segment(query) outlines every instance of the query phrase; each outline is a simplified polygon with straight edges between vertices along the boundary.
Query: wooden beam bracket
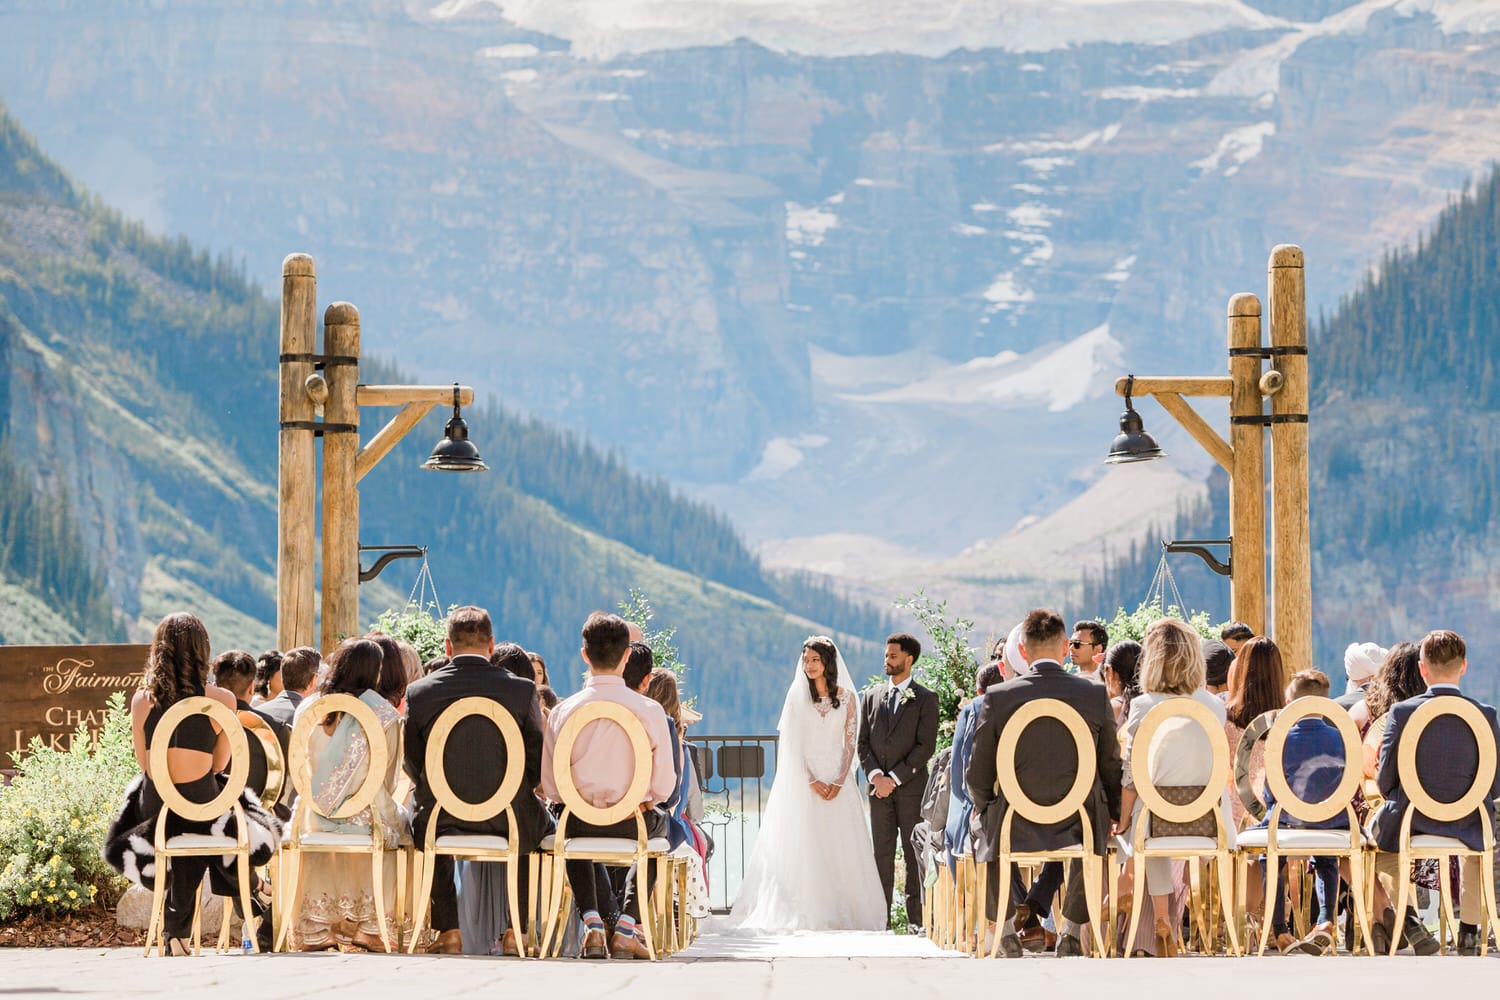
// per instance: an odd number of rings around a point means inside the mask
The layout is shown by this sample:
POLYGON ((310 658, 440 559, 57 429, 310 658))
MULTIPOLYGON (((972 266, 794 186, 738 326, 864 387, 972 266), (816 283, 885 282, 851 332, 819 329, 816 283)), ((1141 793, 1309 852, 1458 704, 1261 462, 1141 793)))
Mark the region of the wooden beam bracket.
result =
POLYGON ((1180 394, 1158 391, 1151 394, 1206 451, 1227 471, 1233 472, 1233 452, 1230 446, 1186 401, 1180 394))

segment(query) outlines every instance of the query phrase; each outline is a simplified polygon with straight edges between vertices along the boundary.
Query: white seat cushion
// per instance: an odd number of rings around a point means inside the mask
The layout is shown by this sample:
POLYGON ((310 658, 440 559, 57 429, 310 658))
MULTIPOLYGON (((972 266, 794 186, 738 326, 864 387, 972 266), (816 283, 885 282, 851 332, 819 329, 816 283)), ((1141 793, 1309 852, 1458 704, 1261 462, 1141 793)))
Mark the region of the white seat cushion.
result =
POLYGON ((1179 851, 1185 854, 1191 854, 1196 852, 1211 853, 1217 849, 1215 838, 1187 836, 1166 836, 1162 837, 1148 837, 1144 843, 1148 851, 1179 851))
POLYGON ((1458 853, 1473 853, 1472 849, 1457 838, 1439 835, 1419 834, 1411 837, 1411 846, 1418 850, 1448 850, 1458 853))
POLYGON ((227 851, 234 851, 237 847, 235 839, 231 837, 202 834, 183 834, 170 838, 166 842, 167 851, 209 849, 227 851))
MULTIPOLYGON (((565 850, 580 853, 600 853, 633 854, 636 850, 637 842, 635 838, 583 837, 569 837, 565 845, 565 850)), ((652 838, 647 841, 647 850, 654 853, 666 853, 669 849, 669 841, 665 838, 652 838)), ((555 835, 549 835, 542 841, 541 848, 548 851, 553 850, 555 845, 555 835)))
MULTIPOLYGON (((1277 839, 1278 850, 1289 850, 1293 851, 1323 849, 1348 850, 1350 846, 1349 832, 1345 830, 1284 829, 1278 830, 1277 839)), ((1264 850, 1268 843, 1268 831, 1264 829, 1247 829, 1237 834, 1237 845, 1242 848, 1264 850)))
POLYGON ((468 834, 466 835, 444 835, 436 838, 435 847, 442 851, 505 851, 509 849, 508 838, 496 835, 468 834))
POLYGON ((300 845, 310 847, 369 847, 372 841, 369 833, 345 833, 318 831, 312 831, 303 834, 300 839, 300 845))

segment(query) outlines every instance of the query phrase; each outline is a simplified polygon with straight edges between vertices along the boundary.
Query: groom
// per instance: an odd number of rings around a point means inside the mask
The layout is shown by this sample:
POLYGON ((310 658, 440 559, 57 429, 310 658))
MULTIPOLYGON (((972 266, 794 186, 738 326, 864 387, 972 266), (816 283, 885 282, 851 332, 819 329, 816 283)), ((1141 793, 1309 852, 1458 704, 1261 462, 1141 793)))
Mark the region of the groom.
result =
POLYGON ((914 841, 913 830, 920 820, 921 801, 928 777, 928 762, 936 747, 939 709, 936 695, 912 679, 912 668, 921 651, 919 641, 907 633, 895 633, 887 639, 884 669, 889 683, 869 689, 862 695, 859 758, 870 784, 870 811, 875 859, 888 910, 894 886, 894 857, 898 831, 902 842, 906 866, 904 897, 909 927, 916 928, 923 924, 920 870, 915 858, 922 846, 914 841))

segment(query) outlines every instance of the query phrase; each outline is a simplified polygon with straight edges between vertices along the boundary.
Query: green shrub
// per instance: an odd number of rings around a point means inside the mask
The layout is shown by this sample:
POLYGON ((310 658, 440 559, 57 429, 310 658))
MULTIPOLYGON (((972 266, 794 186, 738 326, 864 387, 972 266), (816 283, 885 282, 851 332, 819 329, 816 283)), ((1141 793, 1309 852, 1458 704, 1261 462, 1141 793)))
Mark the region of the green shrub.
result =
POLYGON ((0 921, 30 909, 53 915, 83 908, 99 898, 112 902, 128 885, 100 857, 103 840, 123 800, 126 786, 140 772, 132 748, 131 721, 121 693, 111 696, 105 722, 96 740, 81 723, 68 750, 56 750, 34 738, 25 752, 11 755, 17 774, 11 784, 0 791, 0 856, 7 860, 0 872, 0 921))
POLYGON ((677 629, 673 627, 652 630, 650 626, 655 617, 655 611, 646 594, 632 587, 627 600, 620 602, 617 606, 623 618, 641 628, 645 643, 652 649, 654 666, 672 670, 681 681, 688 668, 679 658, 679 651, 674 642, 677 629))
POLYGON ((960 617, 948 621, 947 602, 936 602, 919 589, 913 596, 899 596, 893 603, 896 608, 906 610, 915 616, 929 638, 914 668, 915 675, 938 696, 939 708, 939 730, 937 749, 951 745, 957 715, 962 701, 972 693, 975 684, 977 650, 969 641, 974 624, 972 620, 960 617))

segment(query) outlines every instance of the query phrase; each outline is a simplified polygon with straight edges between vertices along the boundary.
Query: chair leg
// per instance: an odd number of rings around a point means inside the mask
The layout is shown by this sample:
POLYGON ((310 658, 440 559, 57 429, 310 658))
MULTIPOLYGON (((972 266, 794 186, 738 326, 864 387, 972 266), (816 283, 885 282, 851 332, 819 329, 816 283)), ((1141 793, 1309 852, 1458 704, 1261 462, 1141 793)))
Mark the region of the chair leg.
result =
POLYGON ((650 961, 657 961, 657 950, 651 925, 652 921, 650 887, 647 875, 648 862, 644 856, 638 855, 635 863, 636 871, 638 907, 642 910, 642 918, 637 925, 643 934, 650 961))
POLYGON ((1356 921, 1363 947, 1367 953, 1374 956, 1374 951, 1371 930, 1369 907, 1366 897, 1365 876, 1362 857, 1351 855, 1349 859, 1351 910, 1349 919, 1356 921))
MULTIPOLYGON (((1481 858, 1482 890, 1487 920, 1491 930, 1496 935, 1497 943, 1500 943, 1500 909, 1497 909, 1497 904, 1494 881, 1494 852, 1492 848, 1484 852, 1481 858)), ((1488 935, 1480 934, 1481 956, 1487 955, 1488 935)))
POLYGON ((389 928, 384 887, 384 852, 380 850, 372 850, 370 854, 372 874, 372 892, 381 941, 386 953, 393 951, 389 928))
POLYGON ((1134 884, 1131 916, 1123 950, 1126 957, 1131 955, 1139 924, 1143 902, 1148 894, 1145 872, 1145 856, 1138 851, 1132 861, 1134 884))
POLYGON ((1397 953, 1402 937, 1401 930, 1403 926, 1408 900, 1410 876, 1410 856, 1403 851, 1398 854, 1398 861, 1396 877, 1397 897, 1395 903, 1395 929, 1391 936, 1392 940, 1390 955, 1394 957, 1397 953))
POLYGON ((1102 886, 1105 858, 1088 853, 1091 845, 1085 845, 1080 864, 1085 891, 1085 900, 1095 948, 1095 954, 1099 957, 1106 957, 1105 932, 1102 917, 1102 886))
POLYGON ((153 942, 157 943, 158 957, 165 955, 164 910, 165 888, 169 872, 168 859, 158 855, 155 864, 156 875, 154 879, 152 894, 152 906, 143 953, 143 957, 149 957, 153 942))
POLYGON ((200 942, 201 938, 202 914, 202 883, 201 881, 194 887, 195 897, 194 915, 191 927, 192 950, 195 957, 201 954, 200 942))
POLYGON ((1205 917, 1204 896, 1204 881, 1201 873, 1200 858, 1189 858, 1186 863, 1189 887, 1189 910, 1192 922, 1192 930, 1188 938, 1189 945, 1197 937, 1199 951, 1203 954, 1210 954, 1211 950, 1207 935, 1207 922, 1205 917))
POLYGON ((404 951, 405 942, 404 938, 407 897, 409 893, 406 881, 408 851, 398 844, 395 853, 396 876, 395 881, 395 913, 394 922, 396 934, 395 949, 397 953, 404 951))
POLYGON ((288 951, 291 930, 298 917, 301 888, 300 884, 302 861, 302 850, 286 851, 283 864, 285 884, 280 893, 284 911, 280 918, 280 929, 273 947, 275 951, 288 951))
MULTIPOLYGON (((1007 855, 999 854, 994 863, 997 869, 997 907, 995 936, 989 955, 991 959, 999 956, 1000 941, 1004 933, 1003 929, 1010 915, 1009 888, 1011 864, 1007 855)), ((987 895, 987 881, 976 894, 983 900, 987 895)), ((981 872, 987 875, 986 866, 981 865, 981 872)), ((987 923, 987 906, 982 902, 985 912, 987 923)))
POLYGON ((518 953, 523 959, 527 957, 528 950, 526 942, 527 918, 520 908, 519 879, 520 856, 518 852, 514 852, 506 864, 507 872, 507 897, 509 909, 510 925, 515 935, 518 953))
POLYGON ((1221 851, 1216 854, 1217 867, 1221 889, 1219 897, 1220 905, 1225 921, 1225 932, 1228 941, 1229 955, 1238 956, 1243 954, 1234 920, 1234 912, 1231 900, 1233 885, 1233 862, 1229 851, 1221 851))
POLYGON ((413 933, 412 940, 408 947, 408 954, 414 954, 429 920, 428 915, 430 907, 431 889, 435 868, 435 858, 424 852, 421 866, 421 881, 415 899, 415 907, 413 911, 413 933))
MULTIPOLYGON (((252 872, 248 845, 237 852, 239 889, 243 927, 241 937, 247 937, 251 942, 252 950, 256 953, 260 952, 258 928, 251 901, 251 886, 252 872)), ((221 941, 227 936, 230 912, 227 905, 221 912, 221 941)))
POLYGON ((1265 882, 1261 937, 1257 954, 1264 957, 1272 929, 1273 900, 1280 889, 1279 882, 1279 858, 1269 850, 1265 856, 1265 882))
POLYGON ((552 872, 551 889, 549 893, 550 902, 546 926, 541 941, 541 953, 546 955, 548 946, 552 943, 554 933, 558 933, 559 939, 556 944, 560 950, 561 924, 563 917, 562 908, 565 902, 563 887, 565 868, 565 859, 554 856, 551 862, 552 872))

